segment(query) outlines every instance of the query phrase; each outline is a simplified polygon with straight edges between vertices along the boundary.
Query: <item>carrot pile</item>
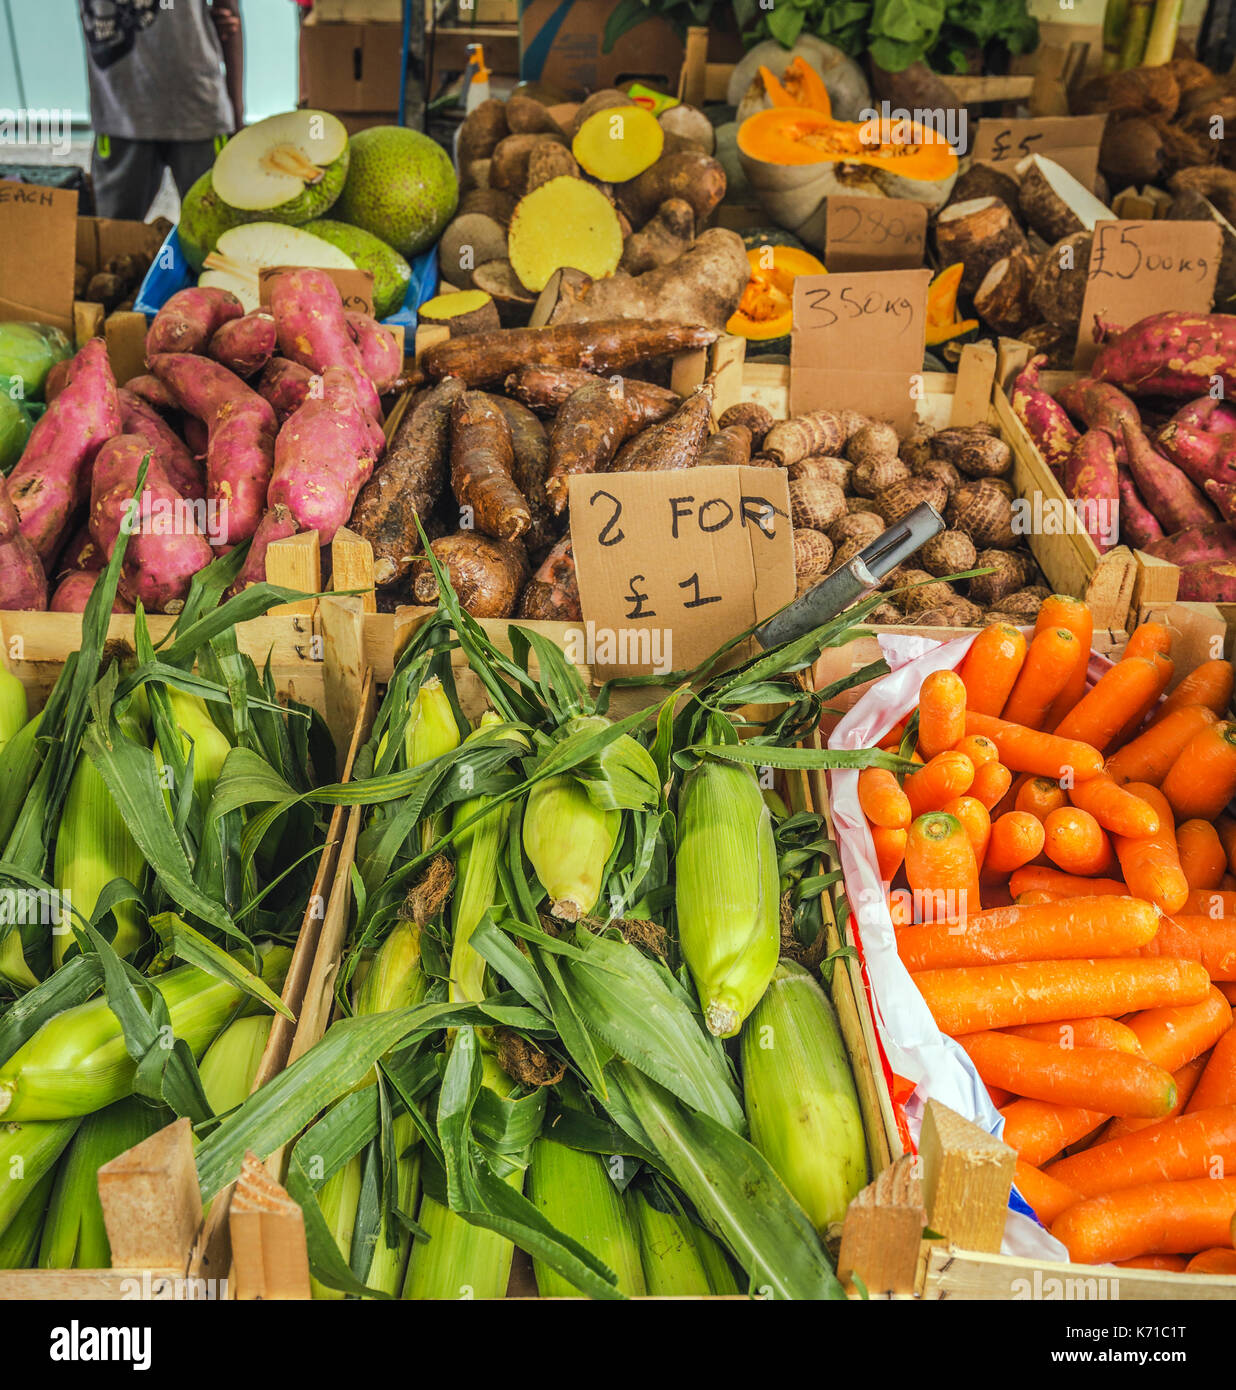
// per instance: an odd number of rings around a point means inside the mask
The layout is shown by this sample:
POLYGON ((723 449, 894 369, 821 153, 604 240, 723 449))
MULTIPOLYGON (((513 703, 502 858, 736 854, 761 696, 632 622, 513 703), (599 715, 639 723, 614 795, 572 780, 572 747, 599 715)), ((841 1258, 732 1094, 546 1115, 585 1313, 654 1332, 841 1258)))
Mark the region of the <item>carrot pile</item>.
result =
POLYGON ((1236 821, 1225 812, 1236 793, 1236 721, 1229 718, 1234 670, 1226 661, 1208 661, 1167 690, 1175 674, 1168 629, 1148 622, 1132 633, 1122 659, 1087 689, 1092 622, 1085 603, 1056 594, 1043 602, 1031 639, 1002 623, 981 632, 958 670, 932 673, 919 691, 915 769, 902 779, 881 768, 859 773, 858 798, 873 839, 901 955, 940 1029, 963 1048, 1005 1118, 1004 1140, 1019 1152, 1016 1185, 1077 1261, 1219 1273, 1236 1270, 1236 1027, 1236 821))

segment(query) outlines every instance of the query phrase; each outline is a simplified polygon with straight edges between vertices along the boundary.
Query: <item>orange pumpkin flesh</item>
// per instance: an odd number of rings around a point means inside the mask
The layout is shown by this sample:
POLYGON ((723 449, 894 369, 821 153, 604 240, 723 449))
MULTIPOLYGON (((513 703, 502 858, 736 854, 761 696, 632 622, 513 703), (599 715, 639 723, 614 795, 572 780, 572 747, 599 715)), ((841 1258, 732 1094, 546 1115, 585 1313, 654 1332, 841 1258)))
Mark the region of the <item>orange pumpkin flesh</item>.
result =
POLYGON ((726 332, 752 340, 763 341, 788 335, 792 325, 793 281, 798 274, 826 274, 826 268, 815 256, 792 247, 778 246, 750 247, 747 252, 751 276, 738 307, 727 323, 726 332))
POLYGON ((774 108, 805 108, 817 111, 826 116, 831 116, 831 101, 822 77, 800 56, 796 56, 791 62, 779 80, 767 67, 761 66, 759 70, 767 95, 774 108))
POLYGON ((929 284, 927 296, 927 321, 925 342, 927 346, 938 345, 976 329, 979 320, 962 320, 957 317, 956 301, 964 266, 959 262, 940 271, 929 284))
POLYGON ((800 107, 773 107, 746 119, 739 131, 739 147, 753 158, 780 165, 808 165, 832 161, 879 165, 907 178, 934 181, 950 177, 956 173, 957 156, 946 140, 935 130, 907 122, 914 143, 885 138, 901 134, 900 123, 855 123, 834 121, 824 113, 800 107))

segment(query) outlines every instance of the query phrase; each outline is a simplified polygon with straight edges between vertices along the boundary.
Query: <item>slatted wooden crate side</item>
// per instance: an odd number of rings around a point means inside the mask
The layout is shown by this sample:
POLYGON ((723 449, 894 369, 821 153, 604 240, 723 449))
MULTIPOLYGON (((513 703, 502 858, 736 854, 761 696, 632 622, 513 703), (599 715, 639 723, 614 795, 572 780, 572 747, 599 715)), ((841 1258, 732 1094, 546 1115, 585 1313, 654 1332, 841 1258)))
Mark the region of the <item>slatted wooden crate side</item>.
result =
POLYGON ((1195 1274, 1025 1259, 1020 1257, 971 1252, 947 1246, 930 1249, 921 1290, 923 1298, 1004 1301, 1056 1299, 1102 1299, 1108 1301, 1204 1302, 1236 1300, 1236 1277, 1219 1275, 1195 1274))

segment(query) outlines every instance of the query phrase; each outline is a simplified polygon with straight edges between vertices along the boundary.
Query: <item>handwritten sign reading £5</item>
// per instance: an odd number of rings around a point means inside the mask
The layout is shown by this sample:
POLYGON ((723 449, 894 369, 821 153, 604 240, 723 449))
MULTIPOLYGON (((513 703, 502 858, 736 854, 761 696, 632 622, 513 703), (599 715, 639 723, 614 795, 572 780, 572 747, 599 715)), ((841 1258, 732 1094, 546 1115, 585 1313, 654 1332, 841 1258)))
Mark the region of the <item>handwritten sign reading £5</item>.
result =
POLYGON ((661 673, 695 666, 729 638, 775 612, 795 596, 795 578, 787 476, 783 470, 740 466, 668 471, 573 476, 570 481, 571 533, 585 627, 588 663, 608 675, 661 673))
POLYGON ((1201 314, 1211 310, 1221 252, 1222 232, 1215 223, 1161 220, 1143 221, 1102 221, 1095 226, 1074 365, 1086 370, 1097 354, 1096 325, 1119 331, 1150 315, 1170 311, 1201 314))
POLYGON ((794 282, 789 413, 793 416, 817 409, 850 409, 892 423, 901 433, 909 432, 915 424, 915 401, 920 392, 926 322, 926 295, 932 272, 926 269, 871 272, 853 272, 797 277, 794 282))
POLYGON ((1009 173, 1017 162, 1031 154, 1041 154, 1059 164, 1088 189, 1093 188, 1098 166, 1098 157, 1107 115, 984 119, 977 124, 973 157, 976 162, 1008 165, 1009 173))
MULTIPOLYGON (((373 276, 371 272, 347 268, 328 268, 323 271, 335 284, 339 290, 345 309, 373 315, 373 276)), ((259 271, 259 298, 263 309, 269 305, 271 279, 280 273, 296 267, 262 267, 259 271)))
POLYGON ((927 207, 916 201, 877 197, 828 196, 825 263, 829 271, 882 270, 919 267, 923 264, 927 221, 927 207))

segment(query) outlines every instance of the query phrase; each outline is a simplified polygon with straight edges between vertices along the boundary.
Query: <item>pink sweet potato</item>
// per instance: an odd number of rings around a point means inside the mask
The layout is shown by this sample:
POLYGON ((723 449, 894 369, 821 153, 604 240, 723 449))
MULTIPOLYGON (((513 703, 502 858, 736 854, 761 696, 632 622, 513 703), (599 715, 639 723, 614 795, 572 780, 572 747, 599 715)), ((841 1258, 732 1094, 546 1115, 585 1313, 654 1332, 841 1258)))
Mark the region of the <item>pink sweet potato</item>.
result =
POLYGON ((154 356, 167 353, 203 353, 215 333, 225 322, 243 316, 244 310, 241 301, 229 291, 213 288, 191 287, 173 294, 155 316, 146 338, 146 357, 148 364, 154 356))
POLYGON ((377 421, 381 422, 382 414, 378 392, 366 369, 362 353, 349 332, 341 297, 336 285, 324 271, 308 268, 300 268, 274 277, 270 291, 270 307, 275 319, 280 354, 321 375, 331 368, 342 369, 352 379, 356 401, 377 421))
POLYGON ((1208 393, 1217 382, 1228 397, 1236 392, 1236 315, 1166 312, 1144 318, 1103 345, 1091 367, 1092 376, 1132 392, 1194 399, 1208 393))
POLYGON ((18 514, 10 498, 5 479, 0 476, 0 610, 41 610, 47 607, 47 582, 43 567, 30 543, 21 531, 18 514))
POLYGON ((121 429, 125 434, 139 435, 147 440, 172 484, 184 497, 203 498, 206 491, 203 470, 183 441, 145 400, 133 395, 125 387, 118 390, 121 418, 121 429))
POLYGON ((1236 477, 1236 432, 1213 432, 1180 423, 1173 419, 1158 432, 1157 441, 1160 451, 1169 458, 1195 482, 1201 486, 1210 478, 1221 481, 1236 477))
POLYGON ((1190 527, 1143 547, 1150 554, 1182 567, 1192 564, 1236 562, 1236 529, 1224 522, 1201 526, 1190 527))
POLYGON ((211 337, 206 350, 208 355, 241 377, 248 378, 262 370, 273 356, 276 346, 276 331, 273 316, 268 312, 257 310, 223 323, 211 337))
POLYGON ((51 562, 62 545, 75 507, 89 495, 90 468, 103 443, 120 430, 120 415, 115 382, 103 338, 90 339, 73 360, 69 381, 34 427, 22 456, 8 478, 8 493, 20 519, 21 530, 45 565, 51 562))
POLYGON ((1058 401, 1089 429, 1102 429, 1111 437, 1119 463, 1125 462, 1125 448, 1122 430, 1125 423, 1140 430, 1142 423, 1139 411, 1131 399, 1116 387, 1092 378, 1083 378, 1062 388, 1057 394, 1058 401))
MULTIPOLYGON (((102 571, 97 569, 77 569, 66 575, 58 584, 48 606, 50 612, 84 612, 88 601, 94 588, 101 576, 102 571)), ((118 592, 115 596, 111 611, 115 613, 132 613, 135 607, 118 592)))
POLYGON ((1088 533, 1101 553, 1113 544, 1105 531, 1101 509, 1116 507, 1119 495, 1119 474, 1114 445, 1109 434, 1104 430, 1095 428, 1089 430, 1079 438, 1072 451, 1066 469, 1066 489, 1072 498, 1083 505, 1077 509, 1088 533))
POLYGON ((1166 458, 1155 452, 1141 430, 1126 423, 1123 428, 1129 470, 1143 499, 1168 534, 1190 526, 1205 525, 1218 519, 1215 509, 1201 492, 1184 473, 1166 458))
POLYGON ((157 356, 151 362, 152 369, 186 411, 205 423, 209 431, 207 455, 207 497, 221 509, 222 525, 217 544, 235 544, 252 537, 266 507, 267 491, 273 466, 276 425, 273 407, 225 367, 209 359, 188 354, 176 353, 157 356))
POLYGON ((74 570, 97 571, 105 567, 106 560, 91 533, 87 522, 70 540, 56 563, 55 573, 61 575, 74 570))
POLYGON ((365 370, 380 395, 393 389, 402 374, 404 354, 400 343, 392 332, 368 314, 346 310, 345 319, 350 336, 360 351, 365 370))
POLYGON ((139 436, 121 434, 109 441, 99 452, 93 475, 90 518, 91 532, 110 561, 122 528, 130 530, 119 589, 127 600, 154 612, 177 612, 183 604, 192 576, 211 562, 213 554, 209 543, 197 528, 194 504, 180 495, 171 484, 147 441, 139 436), (149 460, 143 492, 137 498, 137 477, 143 460, 149 460))
POLYGON ((276 356, 267 364, 256 386, 257 392, 273 406, 278 421, 281 426, 306 400, 315 374, 308 368, 286 358, 276 356))
POLYGON ((1151 543, 1164 538, 1165 532, 1154 514, 1145 504, 1130 473, 1122 468, 1119 473, 1120 525, 1121 543, 1140 548, 1144 548, 1151 543))
POLYGON ((1221 562, 1203 561, 1180 566, 1178 598, 1182 601, 1225 603, 1236 602, 1236 561, 1221 562))
POLYGON ((134 396, 138 397, 156 410, 166 413, 178 410, 178 405, 166 387, 157 378, 149 373, 130 378, 124 385, 124 389, 134 396))
POLYGON ((1225 521, 1230 522, 1236 521, 1236 482, 1220 482, 1210 478, 1204 485, 1204 490, 1225 521))
POLYGON ((43 390, 43 399, 45 404, 50 405, 65 387, 70 379, 70 360, 62 360, 52 365, 45 379, 43 390))
POLYGON ((1222 434, 1236 432, 1236 407, 1230 402, 1222 398, 1207 395, 1188 403, 1175 412, 1169 423, 1183 426, 1188 429, 1222 434))
POLYGON ((228 591, 229 597, 254 584, 264 582, 266 578, 266 557, 269 546, 274 542, 288 538, 298 533, 300 528, 289 507, 277 503, 265 513, 250 544, 242 569, 228 591))
POLYGON ((1080 435, 1063 406, 1039 385, 1039 372, 1048 360, 1044 354, 1031 360, 1015 380, 1012 399, 1013 408, 1056 479, 1063 481, 1069 456, 1080 435))
POLYGON ((279 432, 269 493, 270 506, 287 505, 301 530, 317 530, 321 544, 329 544, 338 528, 348 522, 360 490, 371 476, 376 456, 365 413, 357 400, 350 374, 343 368, 331 367, 322 376, 322 395, 311 395, 279 432))

